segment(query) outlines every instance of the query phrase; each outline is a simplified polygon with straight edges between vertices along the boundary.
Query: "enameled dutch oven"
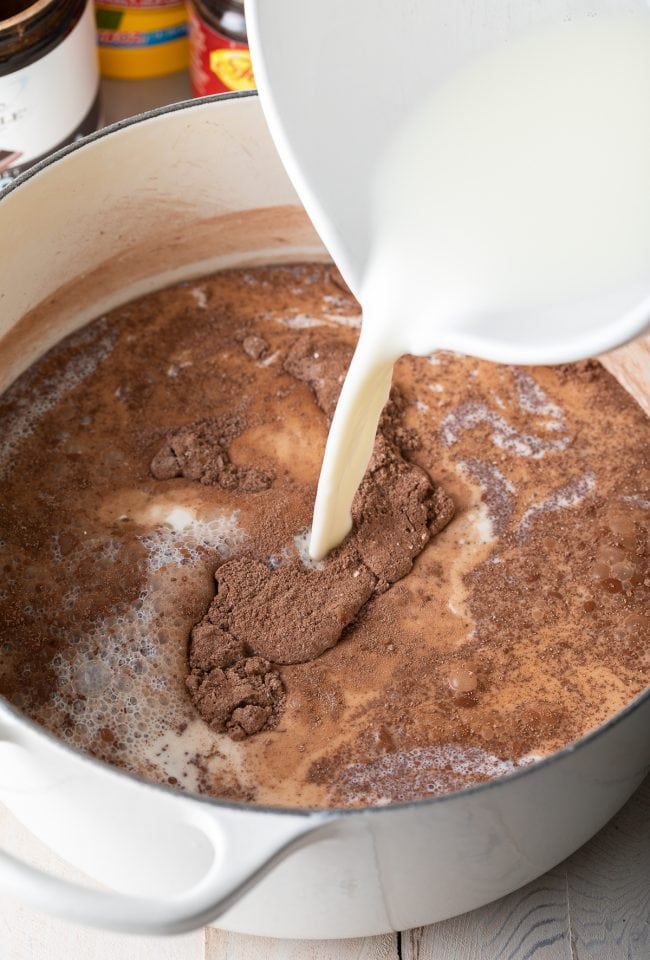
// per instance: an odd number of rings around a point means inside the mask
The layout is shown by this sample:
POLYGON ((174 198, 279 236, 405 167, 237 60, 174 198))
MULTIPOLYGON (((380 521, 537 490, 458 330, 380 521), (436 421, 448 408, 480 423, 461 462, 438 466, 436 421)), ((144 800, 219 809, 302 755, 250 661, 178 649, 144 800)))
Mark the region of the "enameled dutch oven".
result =
MULTIPOLYGON (((102 885, 101 889, 77 887, 0 853, 0 890, 39 908, 78 922, 116 930, 159 934, 180 932, 213 922, 235 931, 272 936, 328 938, 370 935, 426 924, 470 910, 503 895, 542 874, 585 842, 617 811, 641 781, 650 763, 650 690, 599 728, 552 756, 500 779, 444 796, 405 805, 354 811, 285 810, 209 800, 145 782, 66 746, 0 700, 0 800, 46 845, 102 885)), ((63 336, 111 308, 144 293, 227 266, 327 258, 278 160, 255 95, 237 95, 174 106, 115 126, 39 165, 9 188, 0 198, 0 391, 63 336)))

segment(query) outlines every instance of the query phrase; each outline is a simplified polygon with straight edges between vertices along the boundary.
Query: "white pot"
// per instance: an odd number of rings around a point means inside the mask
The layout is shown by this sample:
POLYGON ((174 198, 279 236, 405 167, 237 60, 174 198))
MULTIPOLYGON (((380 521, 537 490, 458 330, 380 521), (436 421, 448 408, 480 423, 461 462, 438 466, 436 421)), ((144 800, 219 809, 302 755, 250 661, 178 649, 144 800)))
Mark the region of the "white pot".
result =
MULTIPOLYGON (((288 811, 206 800, 143 782, 65 746, 9 706, 0 701, 0 800, 49 847, 110 889, 81 889, 0 854, 0 889, 59 916, 115 930, 173 934, 212 922, 236 931, 283 937, 345 937, 369 935, 426 924, 464 912, 505 894, 547 870, 582 844, 610 818, 639 784, 650 763, 650 695, 648 691, 602 727, 556 755, 504 778, 440 798, 395 807, 343 812, 288 811)), ((62 153, 17 182, 0 198, 0 390, 66 333, 113 307, 149 290, 225 266, 323 257, 325 253, 303 213, 273 148, 256 97, 242 95, 176 106, 118 126, 62 153)))

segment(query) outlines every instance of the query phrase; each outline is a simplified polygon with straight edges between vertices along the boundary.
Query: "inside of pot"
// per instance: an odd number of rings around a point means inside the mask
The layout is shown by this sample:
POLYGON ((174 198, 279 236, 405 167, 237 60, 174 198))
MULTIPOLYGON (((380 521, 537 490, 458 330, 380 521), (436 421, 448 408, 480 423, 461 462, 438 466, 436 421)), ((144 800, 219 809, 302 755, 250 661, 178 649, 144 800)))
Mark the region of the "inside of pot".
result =
MULTIPOLYGON (((68 743, 153 780, 219 797, 290 806, 373 806, 434 796, 508 773, 575 740, 623 707, 649 683, 647 495, 650 423, 630 396, 596 361, 553 368, 509 368, 444 353, 401 361, 348 541, 323 564, 311 564, 306 553, 311 510, 327 427, 360 326, 359 309, 287 188, 276 187, 271 205, 224 210, 220 194, 207 212, 184 206, 176 184, 174 201, 159 192, 154 203, 134 190, 125 202, 96 206, 68 237, 46 232, 31 262, 16 261, 0 343, 0 467, 3 473, 0 556, 5 573, 0 612, 5 641, 0 670, 0 693, 68 743)), ((36 177, 2 201, 24 238, 45 188, 36 177)), ((116 136, 98 153, 94 169, 108 167, 116 136)), ((42 174, 63 179, 80 174, 60 163, 42 174)))

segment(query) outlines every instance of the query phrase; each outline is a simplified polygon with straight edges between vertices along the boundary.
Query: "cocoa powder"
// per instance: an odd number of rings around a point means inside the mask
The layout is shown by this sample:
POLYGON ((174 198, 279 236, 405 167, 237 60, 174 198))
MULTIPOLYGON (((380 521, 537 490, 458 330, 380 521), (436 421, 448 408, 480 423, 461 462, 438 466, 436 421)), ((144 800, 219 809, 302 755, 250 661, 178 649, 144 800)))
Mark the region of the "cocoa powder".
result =
MULTIPOLYGON (((255 549, 267 559, 241 558, 227 561, 215 573, 217 592, 204 619, 192 629, 187 686, 201 717, 218 732, 226 732, 235 739, 276 727, 285 693, 280 675, 272 666, 310 662, 335 645, 375 594, 383 592, 410 572, 414 561, 433 535, 443 529, 453 516, 454 502, 416 465, 408 462, 397 441, 402 438, 407 449, 417 448, 417 437, 400 425, 404 403, 395 391, 381 422, 371 462, 353 504, 353 530, 322 564, 309 566, 299 557, 274 565, 268 560, 281 546, 266 535, 255 549)), ((341 385, 341 374, 349 360, 349 348, 312 336, 300 336, 290 348, 283 367, 296 378, 309 384, 322 411, 331 419, 341 385)), ((206 455, 213 463, 219 452, 206 455)))
POLYGON ((158 480, 167 480, 179 477, 198 481, 207 485, 217 485, 225 489, 238 489, 248 493, 268 488, 272 482, 272 476, 255 466, 237 465, 232 462, 228 449, 230 444, 247 426, 240 418, 227 416, 219 419, 202 420, 170 432, 151 461, 150 469, 153 477, 158 480))
MULTIPOLYGON (((0 400, 0 625, 0 690, 13 704, 66 742, 130 771, 174 787, 237 800, 296 806, 364 805, 417 799, 504 774, 581 736, 643 691, 650 680, 648 532, 650 423, 637 405, 600 365, 512 369, 443 353, 430 358, 405 358, 396 366, 396 391, 382 426, 381 444, 398 450, 404 466, 376 449, 377 491, 402 472, 418 494, 417 466, 434 490, 429 530, 445 512, 434 505, 442 489, 456 504, 456 514, 416 558, 408 575, 373 593, 332 646, 310 661, 275 663, 280 635, 263 654, 209 632, 192 643, 192 655, 202 675, 221 669, 228 682, 204 693, 222 698, 221 714, 230 731, 218 734, 200 718, 188 689, 188 637, 215 599, 214 572, 227 581, 230 564, 261 565, 264 589, 275 595, 270 576, 294 565, 302 577, 304 547, 331 410, 357 335, 359 308, 328 266, 308 265, 230 271, 146 296, 93 323, 43 357, 0 400), (196 437, 197 470, 173 449, 175 477, 158 481, 149 470, 153 457, 181 431, 201 433, 208 421, 208 440, 196 437), (220 479, 240 467, 261 470, 272 483, 253 491, 220 479)), ((411 563, 410 551, 392 558, 376 548, 383 538, 375 533, 355 546, 366 577, 388 581, 411 563)), ((410 527, 385 497, 364 506, 368 531, 397 522, 396 540, 418 527, 422 503, 401 495, 410 527)), ((233 607, 240 628, 242 604, 233 607)))

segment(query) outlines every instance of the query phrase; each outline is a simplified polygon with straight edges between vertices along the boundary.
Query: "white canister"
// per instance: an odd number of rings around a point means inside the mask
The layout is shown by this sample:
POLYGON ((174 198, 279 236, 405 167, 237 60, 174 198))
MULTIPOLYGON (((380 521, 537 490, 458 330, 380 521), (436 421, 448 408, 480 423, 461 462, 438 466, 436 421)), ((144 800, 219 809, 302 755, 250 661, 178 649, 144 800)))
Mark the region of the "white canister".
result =
POLYGON ((97 129, 99 125, 99 78, 92 4, 86 0, 4 0, 0 23, 0 186, 53 151, 97 129))

